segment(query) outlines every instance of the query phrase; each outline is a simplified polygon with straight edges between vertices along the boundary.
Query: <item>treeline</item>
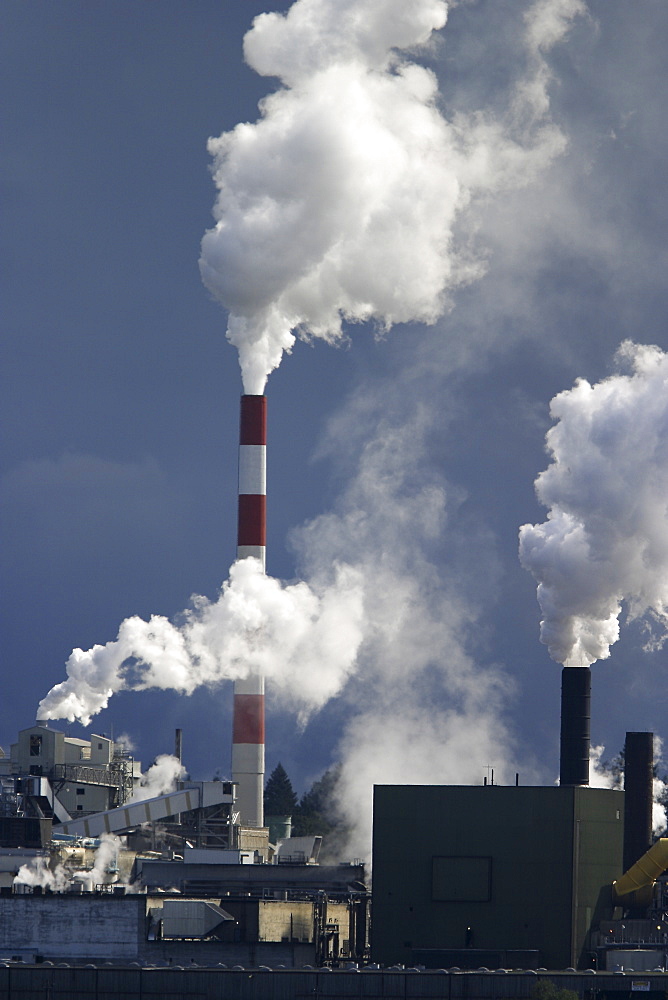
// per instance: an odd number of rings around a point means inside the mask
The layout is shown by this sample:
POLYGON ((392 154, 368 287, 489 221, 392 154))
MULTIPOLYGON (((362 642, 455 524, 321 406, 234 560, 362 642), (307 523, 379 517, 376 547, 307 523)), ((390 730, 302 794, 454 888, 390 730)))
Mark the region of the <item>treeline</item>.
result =
POLYGON ((345 830, 338 814, 334 791, 340 771, 338 764, 327 770, 299 800, 294 790, 291 781, 280 761, 269 777, 264 792, 264 804, 265 816, 292 816, 292 836, 321 835, 328 838, 328 845, 334 839, 338 839, 344 835, 345 830))

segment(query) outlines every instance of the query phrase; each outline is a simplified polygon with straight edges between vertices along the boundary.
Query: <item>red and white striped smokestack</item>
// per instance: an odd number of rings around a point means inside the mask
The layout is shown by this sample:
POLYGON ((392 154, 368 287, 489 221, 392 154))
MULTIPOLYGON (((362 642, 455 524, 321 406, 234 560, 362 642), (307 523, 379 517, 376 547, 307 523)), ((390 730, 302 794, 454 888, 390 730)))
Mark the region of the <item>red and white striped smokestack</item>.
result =
MULTIPOLYGON (((255 556, 265 570, 266 522, 266 397, 262 395, 242 395, 241 401, 239 464, 239 493, 237 559, 255 556)), ((258 674, 235 682, 232 757, 232 778, 237 784, 237 799, 242 825, 252 827, 262 827, 264 823, 263 804, 265 727, 264 722, 264 678, 258 674)))

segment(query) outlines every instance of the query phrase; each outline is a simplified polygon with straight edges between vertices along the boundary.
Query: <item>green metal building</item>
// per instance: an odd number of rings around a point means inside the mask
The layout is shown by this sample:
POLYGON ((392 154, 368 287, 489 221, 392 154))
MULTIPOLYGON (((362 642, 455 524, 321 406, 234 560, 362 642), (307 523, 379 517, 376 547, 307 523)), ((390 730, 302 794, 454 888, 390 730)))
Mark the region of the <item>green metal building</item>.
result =
POLYGON ((480 786, 376 786, 374 792, 372 960, 386 965, 419 963, 431 967, 525 966, 561 969, 591 965, 589 929, 610 911, 610 884, 622 874, 624 792, 580 786, 526 787, 480 786))

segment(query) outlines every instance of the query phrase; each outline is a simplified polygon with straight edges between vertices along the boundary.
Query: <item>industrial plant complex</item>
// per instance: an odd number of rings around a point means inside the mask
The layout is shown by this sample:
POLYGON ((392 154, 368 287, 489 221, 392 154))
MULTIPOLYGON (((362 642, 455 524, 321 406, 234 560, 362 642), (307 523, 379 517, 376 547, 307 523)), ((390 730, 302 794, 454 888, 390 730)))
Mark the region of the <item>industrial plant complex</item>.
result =
MULTIPOLYGON (((231 779, 202 782, 178 777, 156 795, 125 745, 100 734, 77 740, 44 719, 24 729, 0 758, 0 998, 28 995, 73 996, 302 996, 532 996, 538 975, 589 997, 639 990, 663 997, 668 943, 668 902, 664 870, 668 862, 668 839, 652 843, 653 734, 627 733, 624 790, 589 787, 590 727, 590 669, 567 665, 562 672, 560 784, 550 787, 499 786, 492 780, 477 786, 379 786, 374 789, 373 885, 363 863, 349 859, 320 864, 321 836, 291 837, 290 817, 264 817, 264 679, 253 675, 235 685, 231 779), (430 817, 411 838, 405 836, 408 817, 430 817)), ((242 396, 239 474, 238 558, 257 558, 264 569, 266 397, 242 396)), ((181 730, 175 731, 174 774, 183 774, 181 730)))

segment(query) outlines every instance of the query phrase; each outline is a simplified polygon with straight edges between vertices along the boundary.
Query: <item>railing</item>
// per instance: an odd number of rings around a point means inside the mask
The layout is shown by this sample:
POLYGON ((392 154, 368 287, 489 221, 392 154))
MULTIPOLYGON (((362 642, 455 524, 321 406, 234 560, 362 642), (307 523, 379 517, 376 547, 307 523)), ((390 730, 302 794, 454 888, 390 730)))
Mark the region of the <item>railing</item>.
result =
POLYGON ((118 781, 108 768, 99 768, 81 765, 65 764, 56 764, 53 768, 53 776, 55 780, 62 780, 115 787, 118 781))

